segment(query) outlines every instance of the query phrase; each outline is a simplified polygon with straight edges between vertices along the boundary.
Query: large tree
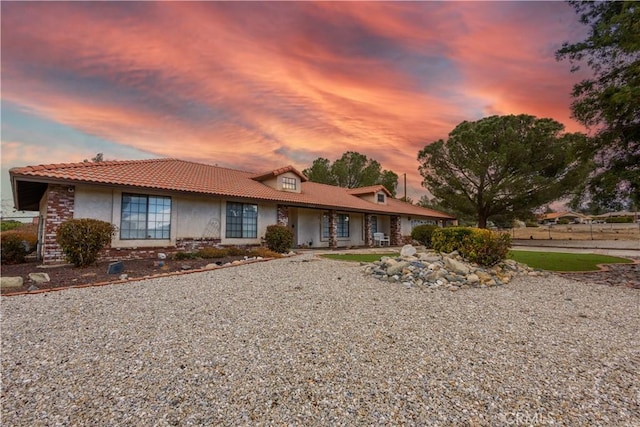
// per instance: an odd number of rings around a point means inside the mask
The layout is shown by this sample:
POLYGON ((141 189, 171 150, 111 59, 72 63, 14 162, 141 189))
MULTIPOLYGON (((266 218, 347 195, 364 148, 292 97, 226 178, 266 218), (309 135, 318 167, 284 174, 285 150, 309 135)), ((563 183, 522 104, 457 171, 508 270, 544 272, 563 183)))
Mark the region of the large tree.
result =
POLYGON ((549 118, 540 119, 527 115, 490 116, 475 122, 462 122, 449 135, 447 141, 440 140, 428 145, 419 152, 420 172, 424 178, 423 184, 433 195, 438 206, 467 215, 475 216, 479 227, 486 228, 488 220, 493 216, 516 216, 568 194, 586 174, 584 164, 576 160, 576 155, 585 143, 586 136, 576 133, 563 133, 564 125, 549 118))
POLYGON ((308 177, 310 181, 350 188, 362 187, 379 184, 384 185, 392 195, 395 195, 398 179, 398 175, 391 171, 387 170, 383 170, 379 162, 364 155, 356 152, 349 151, 344 153, 341 158, 334 161, 333 164, 326 158, 319 158, 314 161, 311 167, 304 170, 303 173, 308 177))
POLYGON ((578 70, 583 62, 591 69, 593 77, 582 81, 573 87, 572 115, 583 124, 594 131, 595 137, 591 139, 591 158, 593 162, 593 172, 583 188, 582 197, 573 200, 574 208, 590 200, 607 209, 618 209, 625 206, 629 201, 640 205, 640 3, 632 1, 599 1, 595 2, 569 1, 580 17, 580 22, 590 27, 589 35, 585 40, 573 44, 565 43, 556 53, 557 59, 569 59, 572 65, 572 71, 578 70))

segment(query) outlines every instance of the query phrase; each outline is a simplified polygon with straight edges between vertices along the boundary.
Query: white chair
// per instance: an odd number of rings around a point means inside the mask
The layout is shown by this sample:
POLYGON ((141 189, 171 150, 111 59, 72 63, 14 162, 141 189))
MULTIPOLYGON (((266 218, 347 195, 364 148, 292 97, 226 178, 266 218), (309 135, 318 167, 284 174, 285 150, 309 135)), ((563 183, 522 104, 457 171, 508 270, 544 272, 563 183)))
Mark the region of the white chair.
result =
POLYGON ((374 241, 374 245, 377 244, 378 246, 382 246, 386 241, 387 246, 390 246, 390 241, 389 237, 384 235, 384 233, 378 232, 374 233, 373 234, 374 241))

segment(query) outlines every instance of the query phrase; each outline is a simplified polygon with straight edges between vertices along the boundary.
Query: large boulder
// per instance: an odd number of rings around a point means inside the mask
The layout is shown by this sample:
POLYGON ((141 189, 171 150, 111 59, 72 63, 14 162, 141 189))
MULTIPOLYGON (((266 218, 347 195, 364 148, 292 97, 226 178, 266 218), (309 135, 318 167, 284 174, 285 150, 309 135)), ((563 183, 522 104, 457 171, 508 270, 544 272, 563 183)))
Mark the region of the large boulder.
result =
POLYGON ((19 288, 23 286, 23 278, 21 277, 0 277, 0 289, 8 289, 19 288))
POLYGON ((29 278, 32 282, 39 283, 45 283, 50 281, 50 277, 49 277, 48 273, 42 272, 36 272, 34 273, 29 273, 29 278))
POLYGON ((470 273, 470 269, 468 265, 462 262, 455 259, 449 257, 445 257, 444 260, 445 267, 449 270, 457 274, 466 275, 470 273))
POLYGON ((411 257, 415 255, 417 251, 415 247, 409 244, 403 246, 400 252, 400 256, 403 257, 411 257))

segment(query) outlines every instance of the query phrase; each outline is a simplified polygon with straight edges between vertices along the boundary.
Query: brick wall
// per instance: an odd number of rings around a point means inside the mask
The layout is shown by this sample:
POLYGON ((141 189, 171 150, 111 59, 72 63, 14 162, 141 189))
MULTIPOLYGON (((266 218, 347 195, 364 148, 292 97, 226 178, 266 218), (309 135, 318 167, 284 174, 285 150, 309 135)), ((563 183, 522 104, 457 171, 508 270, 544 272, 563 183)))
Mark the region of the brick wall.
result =
POLYGON ((60 247, 56 241, 56 233, 59 226, 64 222, 73 218, 74 210, 74 196, 75 186, 50 184, 49 185, 45 196, 46 200, 46 210, 44 220, 44 236, 42 244, 43 252, 43 263, 47 264, 60 262, 64 261, 64 256, 60 247))
POLYGON ((392 215, 390 222, 390 246, 397 246, 403 244, 403 237, 401 231, 401 217, 396 215, 392 215))

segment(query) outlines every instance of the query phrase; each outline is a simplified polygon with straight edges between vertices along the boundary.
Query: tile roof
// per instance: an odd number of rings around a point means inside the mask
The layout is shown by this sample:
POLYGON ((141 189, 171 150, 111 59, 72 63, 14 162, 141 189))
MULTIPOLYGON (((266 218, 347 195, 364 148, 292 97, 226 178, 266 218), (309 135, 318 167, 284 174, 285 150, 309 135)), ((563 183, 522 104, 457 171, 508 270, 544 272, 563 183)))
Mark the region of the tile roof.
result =
MULTIPOLYGON (((13 181, 60 182, 78 184, 82 183, 134 187, 144 189, 196 193, 234 198, 270 201, 317 208, 332 208, 375 213, 400 214, 449 219, 455 218, 445 213, 412 205, 389 197, 387 205, 371 203, 350 193, 350 189, 307 181, 302 183, 300 193, 279 191, 255 180, 266 175, 175 159, 151 159, 141 160, 90 162, 54 164, 14 168, 9 171, 13 181)), ((297 172, 292 166, 266 173, 270 176, 288 171, 297 172)))
POLYGON ((372 186, 362 187, 347 189, 347 193, 354 195, 371 194, 376 192, 381 191, 385 192, 388 196, 392 196, 391 195, 387 188, 382 185, 374 185, 372 186))
POLYGON ((260 181, 270 178, 275 177, 287 172, 291 172, 295 174, 300 177, 302 182, 308 181, 308 178, 302 173, 292 166, 290 165, 285 167, 259 174, 250 177, 255 180, 260 181))

